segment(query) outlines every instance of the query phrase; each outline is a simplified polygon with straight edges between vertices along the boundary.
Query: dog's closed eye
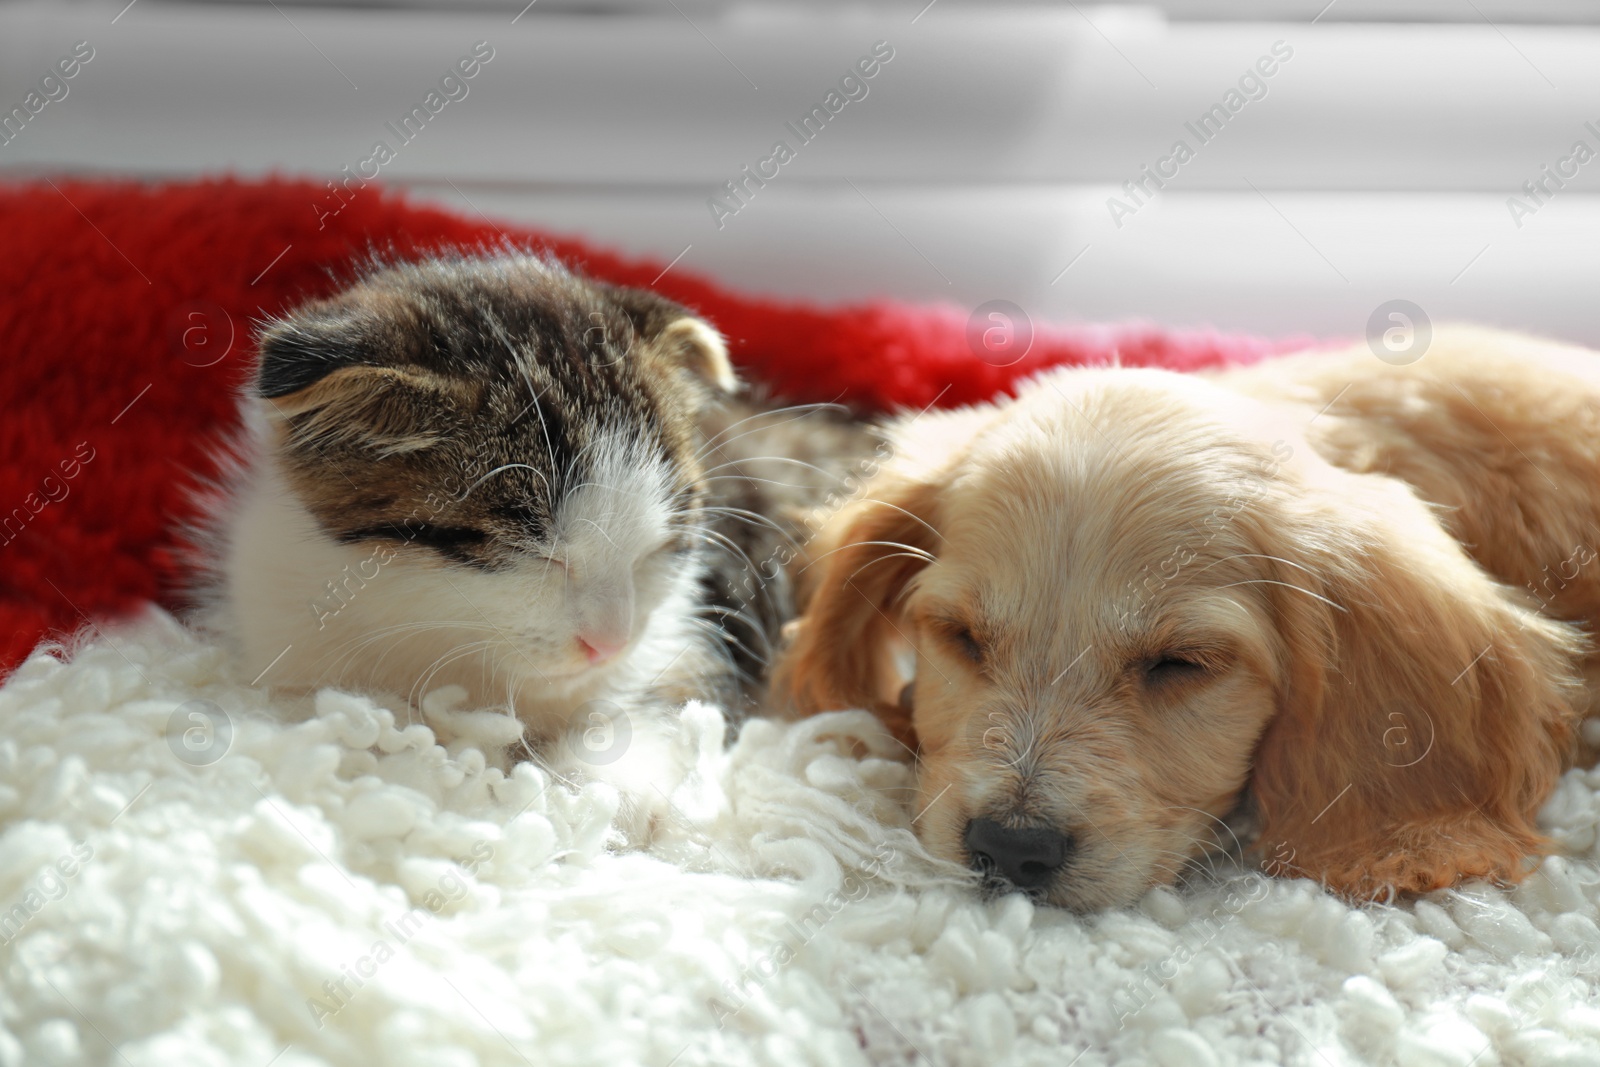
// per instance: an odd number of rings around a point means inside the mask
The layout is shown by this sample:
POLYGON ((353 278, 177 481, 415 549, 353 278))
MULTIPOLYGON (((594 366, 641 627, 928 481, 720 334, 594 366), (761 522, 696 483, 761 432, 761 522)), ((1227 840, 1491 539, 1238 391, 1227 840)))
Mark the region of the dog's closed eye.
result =
POLYGON ((985 645, 970 625, 957 619, 940 616, 933 621, 933 629, 943 643, 961 658, 974 666, 982 666, 985 660, 985 645))
POLYGON ((1227 658, 1211 650, 1178 649, 1165 651, 1143 658, 1136 666, 1143 681, 1150 689, 1160 690, 1172 689, 1207 679, 1222 670, 1227 658))
POLYGON ((1204 673, 1205 669, 1202 665, 1179 654, 1166 654, 1146 663, 1144 670, 1146 680, 1153 684, 1162 684, 1189 679, 1204 673))

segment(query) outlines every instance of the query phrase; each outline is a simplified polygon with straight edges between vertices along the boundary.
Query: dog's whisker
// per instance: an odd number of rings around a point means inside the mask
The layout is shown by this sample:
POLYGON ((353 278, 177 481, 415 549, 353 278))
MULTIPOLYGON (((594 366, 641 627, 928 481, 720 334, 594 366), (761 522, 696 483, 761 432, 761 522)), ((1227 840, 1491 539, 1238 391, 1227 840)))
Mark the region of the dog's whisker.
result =
POLYGON ((1267 579, 1249 579, 1219 586, 1218 588, 1231 588, 1241 586, 1258 584, 1279 586, 1299 592, 1318 600, 1339 611, 1348 613, 1348 609, 1332 600, 1315 592, 1290 583, 1267 579))
POLYGON ((1190 811, 1200 815, 1210 820, 1227 832, 1232 839, 1234 848, 1242 852, 1244 847, 1234 831, 1224 820, 1213 814, 1196 807, 1181 805, 1169 805, 1162 810, 1181 811, 1190 811))

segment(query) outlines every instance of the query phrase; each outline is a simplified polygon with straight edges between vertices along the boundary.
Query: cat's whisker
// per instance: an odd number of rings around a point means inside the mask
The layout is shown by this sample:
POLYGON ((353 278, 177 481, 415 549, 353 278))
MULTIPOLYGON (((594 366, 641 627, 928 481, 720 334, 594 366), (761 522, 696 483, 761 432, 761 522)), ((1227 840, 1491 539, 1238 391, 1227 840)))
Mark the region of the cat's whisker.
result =
POLYGON ((809 560, 798 572, 803 572, 815 564, 839 552, 866 545, 887 547, 901 550, 897 553, 885 554, 870 562, 876 562, 880 559, 895 558, 899 556, 909 556, 927 563, 936 562, 938 557, 924 549, 894 541, 856 541, 830 550, 809 560))
POLYGON ((915 514, 898 504, 872 497, 863 497, 860 502, 874 504, 892 509, 913 520, 929 531, 943 543, 945 539, 941 532, 920 516, 915 514))
POLYGON ((881 555, 869 561, 851 573, 846 580, 848 582, 871 566, 889 559, 902 558, 923 559, 922 556, 910 553, 901 552, 881 555))
POLYGON ((752 657, 765 662, 754 650, 721 627, 707 619, 690 616, 682 620, 689 626, 714 637, 717 642, 735 646, 752 657))
POLYGON ((522 469, 530 471, 538 477, 544 485, 546 494, 553 494, 549 480, 543 472, 528 464, 522 463, 507 463, 493 469, 480 478, 464 491, 460 499, 464 501, 479 487, 492 477, 505 471, 515 469, 522 469))
POLYGON ((669 518, 684 517, 693 517, 698 514, 723 514, 748 521, 755 525, 761 525, 778 532, 783 532, 784 526, 770 517, 750 510, 729 505, 706 505, 695 509, 679 509, 669 513, 669 518))
POLYGON ((764 665, 769 662, 772 646, 763 626, 740 610, 716 605, 707 605, 706 610, 714 612, 723 620, 735 620, 743 624, 758 640, 762 647, 759 651, 736 637, 722 625, 705 618, 689 617, 686 621, 692 624, 698 623, 711 626, 731 644, 735 644, 753 658, 764 665))
MULTIPOLYGON (((526 383, 531 401, 531 407, 535 410, 545 445, 551 472, 555 471, 555 452, 541 401, 542 397, 535 387, 536 372, 531 355, 527 349, 514 343, 505 329, 494 316, 492 311, 486 308, 482 312, 496 329, 497 335, 521 370, 521 376, 526 383)), ((551 490, 546 480, 547 491, 551 490)))
POLYGON ((494 646, 495 642, 483 641, 473 641, 454 648, 436 658, 413 684, 408 694, 408 702, 415 707, 421 708, 421 701, 433 688, 433 681, 445 668, 458 661, 494 646))
MULTIPOLYGON (((707 506, 698 510, 707 515, 725 515, 732 519, 748 522, 753 526, 769 528, 792 544, 796 544, 795 538, 779 523, 767 516, 745 509, 728 506, 707 506)), ((669 518, 692 517, 692 512, 677 511, 669 514, 669 518)))
POLYGON ((707 469, 705 473, 709 476, 726 469, 761 462, 778 462, 789 463, 812 471, 827 479, 842 480, 842 476, 810 462, 792 457, 778 456, 759 456, 732 460, 707 469))
POLYGON ((759 411, 731 424, 706 441, 696 454, 696 459, 701 459, 714 448, 724 448, 752 434, 768 430, 797 421, 809 415, 830 409, 848 415, 848 409, 842 404, 825 402, 790 406, 759 411), (800 412, 771 426, 759 426, 727 440, 721 440, 728 433, 759 419, 775 417, 796 412, 800 412))
POLYGON ((459 619, 437 619, 433 620, 415 620, 378 627, 369 631, 363 636, 367 638, 381 636, 396 631, 411 629, 446 628, 475 629, 493 629, 488 624, 459 619))
POLYGON ((716 544, 728 550, 741 560, 748 571, 756 572, 756 566, 745 551, 727 536, 708 527, 692 524, 686 524, 683 528, 694 533, 698 533, 710 543, 716 544))
POLYGON ((579 521, 590 525, 594 527, 601 537, 605 539, 614 548, 618 547, 616 544, 606 532, 604 527, 598 521, 585 517, 580 517, 579 521))
POLYGON ((429 630, 493 630, 488 625, 456 621, 440 621, 436 622, 420 621, 385 626, 338 643, 327 650, 318 662, 326 662, 329 657, 343 650, 347 650, 330 664, 330 669, 337 675, 345 662, 377 642, 392 637, 398 638, 415 636, 429 630))
MULTIPOLYGON (((481 639, 470 642, 452 642, 440 656, 447 656, 464 647, 471 646, 482 649, 492 649, 504 643, 503 635, 496 632, 496 639, 481 639)), ((373 673, 378 673, 389 658, 400 653, 402 649, 399 642, 395 642, 378 652, 372 666, 373 673)), ((410 659, 425 652, 419 649, 410 659)), ((402 668, 409 671, 415 668, 402 668)), ((493 630, 492 626, 487 629, 493 630)))
POLYGON ((762 484, 797 490, 812 491, 814 487, 798 483, 789 483, 767 478, 750 475, 719 475, 705 478, 706 483, 728 481, 737 481, 752 484, 762 484))

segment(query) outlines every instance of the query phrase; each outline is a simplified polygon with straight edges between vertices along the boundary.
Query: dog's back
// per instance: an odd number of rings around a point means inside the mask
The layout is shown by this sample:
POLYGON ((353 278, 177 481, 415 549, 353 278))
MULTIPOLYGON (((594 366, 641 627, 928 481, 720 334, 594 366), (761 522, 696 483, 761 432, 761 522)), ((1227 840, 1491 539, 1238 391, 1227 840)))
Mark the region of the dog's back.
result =
MULTIPOLYGON (((1405 481, 1440 510, 1439 521, 1491 576, 1525 591, 1543 613, 1591 630, 1600 619, 1600 353, 1516 334, 1466 327, 1440 329, 1420 359, 1400 367, 1382 362, 1363 344, 1344 351, 1310 353, 1217 374, 1222 383, 1264 399, 1300 403, 1308 414, 1308 439, 1328 462, 1351 471, 1384 473, 1405 481)), ((1600 654, 1591 653, 1586 668, 1591 696, 1590 715, 1600 711, 1600 654)))

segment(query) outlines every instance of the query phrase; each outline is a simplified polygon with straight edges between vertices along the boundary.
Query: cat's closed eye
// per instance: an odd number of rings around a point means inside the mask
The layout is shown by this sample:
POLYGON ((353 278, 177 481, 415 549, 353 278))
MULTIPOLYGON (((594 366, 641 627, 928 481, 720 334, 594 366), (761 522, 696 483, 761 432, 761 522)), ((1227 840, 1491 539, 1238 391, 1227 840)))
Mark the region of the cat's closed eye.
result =
POLYGON ((422 522, 388 522, 344 532, 339 539, 346 542, 378 539, 401 542, 436 549, 457 549, 469 545, 482 544, 489 536, 482 530, 470 527, 439 525, 422 522))

